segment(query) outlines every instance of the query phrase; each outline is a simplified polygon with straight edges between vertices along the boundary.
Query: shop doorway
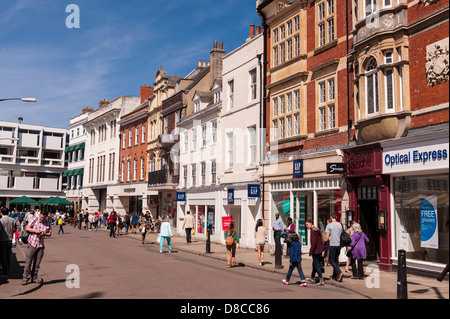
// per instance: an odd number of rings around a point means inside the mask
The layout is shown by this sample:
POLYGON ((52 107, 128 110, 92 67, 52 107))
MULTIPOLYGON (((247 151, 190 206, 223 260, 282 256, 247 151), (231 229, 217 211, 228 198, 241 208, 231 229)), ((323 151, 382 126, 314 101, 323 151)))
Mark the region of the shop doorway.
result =
POLYGON ((379 260, 380 251, 379 234, 377 227, 377 222, 378 200, 369 200, 358 200, 358 218, 363 232, 368 236, 369 242, 366 246, 367 250, 367 260, 379 260))

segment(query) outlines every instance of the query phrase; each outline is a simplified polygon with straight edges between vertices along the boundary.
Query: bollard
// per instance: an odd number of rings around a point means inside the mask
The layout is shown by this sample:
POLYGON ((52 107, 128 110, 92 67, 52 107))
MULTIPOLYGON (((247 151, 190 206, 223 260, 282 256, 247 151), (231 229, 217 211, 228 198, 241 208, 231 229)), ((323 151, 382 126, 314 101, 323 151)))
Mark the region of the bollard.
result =
POLYGON ((275 243, 275 269, 282 269, 282 253, 281 238, 280 236, 276 236, 274 237, 275 243))
POLYGON ((398 263, 397 290, 397 299, 408 299, 407 294, 407 279, 406 258, 406 251, 404 250, 399 250, 398 253, 398 263))
POLYGON ((209 254, 211 253, 210 248, 210 235, 211 231, 209 228, 207 232, 206 248, 206 253, 209 254))

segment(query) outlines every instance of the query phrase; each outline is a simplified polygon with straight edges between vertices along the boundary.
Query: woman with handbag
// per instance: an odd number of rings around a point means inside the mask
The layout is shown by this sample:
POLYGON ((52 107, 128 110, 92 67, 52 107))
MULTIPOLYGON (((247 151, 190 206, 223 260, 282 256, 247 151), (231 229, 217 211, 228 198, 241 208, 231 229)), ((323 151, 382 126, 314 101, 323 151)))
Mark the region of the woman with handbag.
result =
MULTIPOLYGON (((348 235, 349 233, 349 235, 351 239, 354 233, 353 224, 354 226, 355 221, 353 221, 352 220, 351 225, 347 230, 348 235)), ((349 273, 350 272, 348 268, 350 266, 351 262, 351 258, 347 258, 345 270, 345 272, 349 273)), ((347 253, 351 248, 352 247, 348 246, 346 252, 347 253)))
POLYGON ((360 224, 355 222, 353 225, 354 232, 352 236, 351 249, 347 252, 347 256, 351 259, 353 279, 363 279, 364 273, 363 265, 363 261, 367 256, 366 243, 370 242, 366 234, 362 230, 360 224), (355 262, 357 262, 357 267, 355 263, 355 262))
POLYGON ((239 237, 238 233, 235 228, 235 223, 231 222, 229 226, 228 230, 225 231, 225 241, 227 252, 227 263, 228 263, 227 267, 230 268, 234 265, 235 259, 236 245, 239 249, 240 248, 239 237))

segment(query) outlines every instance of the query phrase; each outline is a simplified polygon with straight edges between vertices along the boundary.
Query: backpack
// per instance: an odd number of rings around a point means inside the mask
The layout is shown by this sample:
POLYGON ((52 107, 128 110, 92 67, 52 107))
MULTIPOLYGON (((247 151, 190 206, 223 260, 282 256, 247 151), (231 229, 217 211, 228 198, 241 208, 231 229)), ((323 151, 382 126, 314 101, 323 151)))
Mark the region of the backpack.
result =
POLYGON ((235 231, 231 235, 229 234, 225 241, 226 245, 229 246, 231 245, 235 242, 233 237, 232 236, 234 235, 235 231))
POLYGON ((342 231, 340 237, 340 246, 342 247, 346 247, 350 245, 352 240, 347 232, 346 233, 342 224, 341 225, 342 227, 342 231))

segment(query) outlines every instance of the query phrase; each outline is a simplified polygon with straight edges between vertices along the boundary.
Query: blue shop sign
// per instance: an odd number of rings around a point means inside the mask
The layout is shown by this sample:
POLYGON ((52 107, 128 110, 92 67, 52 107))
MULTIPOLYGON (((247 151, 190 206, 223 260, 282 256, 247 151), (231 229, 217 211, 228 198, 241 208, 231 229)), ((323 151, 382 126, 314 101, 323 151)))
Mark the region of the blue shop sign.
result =
POLYGON ((258 184, 248 184, 248 198, 259 198, 260 196, 260 185, 258 184))
POLYGON ((184 192, 177 192, 176 194, 176 198, 177 202, 182 202, 186 201, 186 193, 184 192))
POLYGON ((228 204, 229 204, 233 205, 234 203, 234 189, 228 189, 227 192, 227 200, 228 204))
POLYGON ((293 161, 293 178, 299 178, 303 177, 303 159, 297 159, 293 161))

